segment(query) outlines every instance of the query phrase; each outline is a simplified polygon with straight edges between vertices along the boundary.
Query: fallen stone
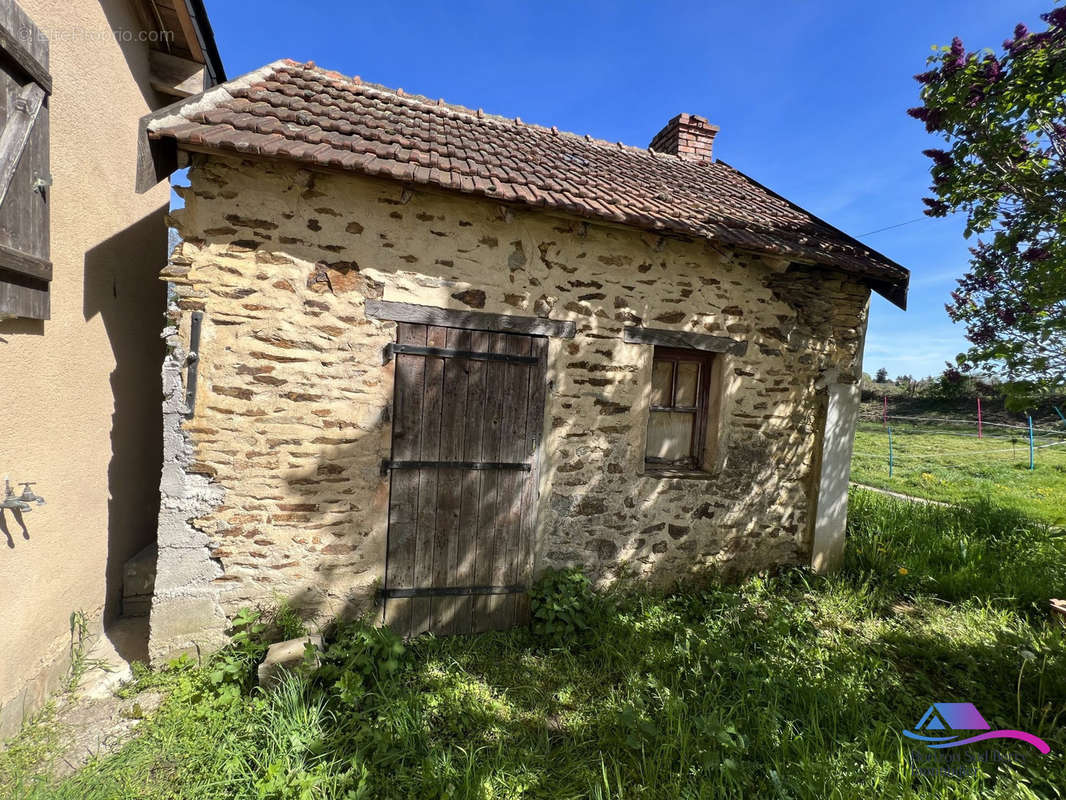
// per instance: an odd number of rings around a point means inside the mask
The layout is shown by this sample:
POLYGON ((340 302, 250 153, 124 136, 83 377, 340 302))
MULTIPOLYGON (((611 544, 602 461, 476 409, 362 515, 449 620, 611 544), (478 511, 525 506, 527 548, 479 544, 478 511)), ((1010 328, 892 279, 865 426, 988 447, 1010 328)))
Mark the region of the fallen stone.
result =
POLYGON ((306 643, 310 642, 316 649, 316 655, 314 661, 314 666, 318 666, 319 660, 317 654, 322 648, 322 635, 311 635, 276 643, 270 646, 264 660, 258 667, 258 684, 264 688, 269 688, 280 682, 283 672, 295 672, 305 664, 306 643))

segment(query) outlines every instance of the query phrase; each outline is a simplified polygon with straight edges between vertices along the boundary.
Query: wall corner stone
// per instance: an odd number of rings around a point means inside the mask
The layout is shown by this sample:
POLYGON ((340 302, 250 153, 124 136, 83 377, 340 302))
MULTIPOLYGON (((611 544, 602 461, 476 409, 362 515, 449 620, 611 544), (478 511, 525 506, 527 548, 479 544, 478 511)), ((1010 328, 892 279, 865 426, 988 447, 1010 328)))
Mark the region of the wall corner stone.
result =
POLYGON ((181 425, 187 410, 185 402, 185 384, 182 374, 189 357, 173 334, 167 338, 171 349, 162 366, 164 460, 160 483, 157 574, 150 616, 149 656, 152 663, 157 664, 183 653, 205 654, 218 649, 226 643, 227 619, 221 607, 213 581, 224 573, 221 566, 211 558, 207 534, 194 527, 192 521, 207 514, 222 503, 224 491, 206 476, 188 471, 194 447, 181 425))

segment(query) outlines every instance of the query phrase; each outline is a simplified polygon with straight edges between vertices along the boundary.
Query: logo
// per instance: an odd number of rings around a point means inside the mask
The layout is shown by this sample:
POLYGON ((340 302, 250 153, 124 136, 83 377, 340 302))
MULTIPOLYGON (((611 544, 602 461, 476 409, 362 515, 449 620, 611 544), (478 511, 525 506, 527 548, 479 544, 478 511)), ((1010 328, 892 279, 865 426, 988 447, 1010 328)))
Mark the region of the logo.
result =
POLYGON ((1036 735, 1014 729, 993 730, 975 706, 971 703, 935 703, 929 707, 916 726, 917 732, 904 729, 903 734, 909 738, 925 743, 928 748, 937 750, 956 747, 991 739, 1016 739, 1030 744, 1043 754, 1049 753, 1050 746, 1036 735), (965 735, 975 731, 984 731, 976 735, 965 735))

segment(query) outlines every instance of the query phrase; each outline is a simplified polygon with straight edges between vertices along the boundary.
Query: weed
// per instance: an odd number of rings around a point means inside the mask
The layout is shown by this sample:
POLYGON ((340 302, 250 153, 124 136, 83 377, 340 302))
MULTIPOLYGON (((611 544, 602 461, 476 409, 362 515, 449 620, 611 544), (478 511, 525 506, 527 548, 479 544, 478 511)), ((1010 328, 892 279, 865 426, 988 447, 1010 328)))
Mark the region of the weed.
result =
POLYGON ((231 622, 231 644, 214 655, 210 661, 207 674, 218 695, 229 700, 236 700, 242 692, 250 688, 255 667, 262 659, 270 644, 266 634, 268 629, 260 611, 242 607, 231 622))
POLYGON ((1034 608, 1045 614, 1048 599, 1060 593, 1066 580, 1066 533, 1009 507, 1004 507, 985 499, 952 508, 923 505, 860 490, 851 492, 846 560, 849 571, 869 575, 907 597, 926 591, 949 601, 976 598, 1018 609, 1034 608))
POLYGON ((314 676, 316 682, 322 686, 334 690, 341 701, 349 705, 357 704, 368 691, 393 678, 400 670, 407 650, 400 638, 389 629, 373 627, 361 619, 337 624, 324 651, 320 657, 321 664, 314 676))
POLYGON ((268 616, 270 628, 276 632, 276 640, 282 641, 305 637, 309 632, 307 626, 297 609, 292 606, 287 600, 282 599, 278 601, 276 606, 268 616))
POLYGON ((95 668, 109 670, 106 660, 90 658, 88 654, 92 648, 95 638, 90 632, 90 625, 86 614, 81 610, 72 611, 69 619, 70 641, 69 649, 70 663, 67 675, 66 688, 70 693, 77 689, 86 673, 95 668))
POLYGON ((539 579, 530 592, 531 630, 538 637, 549 644, 571 644, 581 639, 600 623, 608 612, 606 598, 593 591, 589 578, 578 567, 562 570, 549 570, 539 579))

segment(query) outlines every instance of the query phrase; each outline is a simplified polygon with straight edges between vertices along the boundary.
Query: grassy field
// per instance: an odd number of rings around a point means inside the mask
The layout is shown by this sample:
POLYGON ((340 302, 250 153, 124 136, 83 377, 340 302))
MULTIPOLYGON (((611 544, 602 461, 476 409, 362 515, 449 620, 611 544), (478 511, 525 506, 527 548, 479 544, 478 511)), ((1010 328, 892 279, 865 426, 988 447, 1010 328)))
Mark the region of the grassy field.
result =
POLYGON ((1035 439, 1035 469, 1030 471, 1028 433, 1023 429, 986 425, 983 438, 976 437, 976 424, 930 423, 901 419, 892 421, 893 467, 890 478, 888 464, 888 431, 880 422, 860 421, 856 432, 852 470, 852 481, 921 497, 949 502, 992 497, 998 503, 1015 508, 1054 524, 1066 524, 1066 429, 1059 435, 1041 431, 1035 439))
POLYGON ((532 630, 445 639, 422 637, 405 648, 387 634, 355 625, 338 630, 321 666, 265 695, 246 683, 263 630, 248 616, 232 649, 201 669, 184 662, 159 673, 143 673, 129 692, 163 688, 170 696, 123 749, 58 783, 46 775, 57 746, 46 722, 30 727, 0 758, 0 798, 121 798, 307 800, 318 798, 765 798, 1062 798, 1066 785, 1066 646, 1059 626, 1048 618, 1046 598, 1062 594, 1066 565, 1063 535, 1014 511, 985 504, 957 508, 919 507, 859 490, 853 493, 846 570, 828 580, 799 569, 730 586, 708 585, 662 596, 635 591, 596 595, 576 576, 559 576, 537 589, 538 625, 532 630), (973 701, 994 728, 1019 728, 1043 737, 1052 748, 1046 757, 1023 743, 998 743, 1011 760, 915 762, 936 755, 903 737, 933 701, 973 701), (922 773, 930 764, 963 769, 963 776, 922 773))

